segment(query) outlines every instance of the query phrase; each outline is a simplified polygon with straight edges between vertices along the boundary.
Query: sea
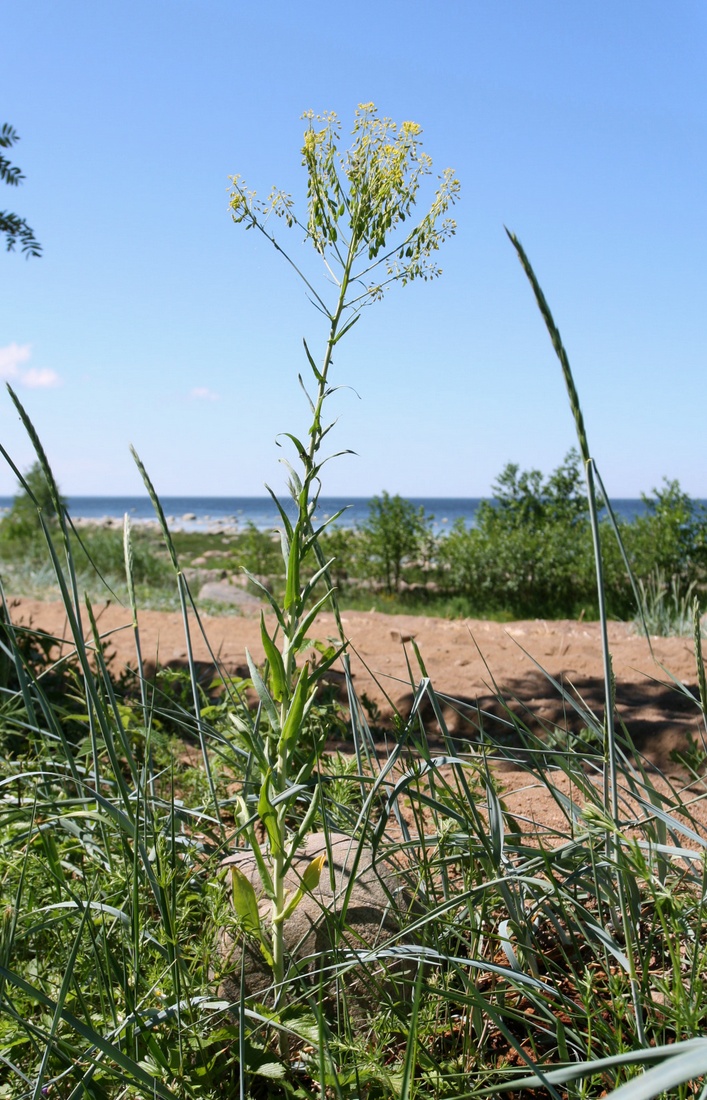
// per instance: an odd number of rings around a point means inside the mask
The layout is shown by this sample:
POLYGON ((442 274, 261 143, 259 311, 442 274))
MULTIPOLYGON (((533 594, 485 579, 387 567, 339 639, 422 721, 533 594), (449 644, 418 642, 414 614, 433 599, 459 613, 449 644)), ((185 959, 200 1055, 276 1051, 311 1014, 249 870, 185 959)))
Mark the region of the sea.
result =
MULTIPOLYGON (((237 497, 163 496, 161 503, 170 528, 197 531, 241 531, 251 524, 260 530, 276 529, 282 522, 273 500, 269 496, 237 497)), ((155 520, 155 513, 148 496, 68 496, 67 501, 72 519, 103 521, 110 519, 121 522, 126 513, 135 524, 155 520)), ((477 510, 483 498, 408 497, 412 504, 423 509, 426 516, 431 517, 432 532, 442 534, 460 520, 468 527, 473 527, 477 510)), ((321 496, 315 519, 321 522, 341 512, 335 524, 345 527, 356 527, 366 523, 371 497, 321 496)), ((611 502, 615 515, 629 522, 647 511, 642 499, 616 499, 611 502)), ((0 497, 0 516, 12 506, 12 497, 0 497)), ((295 506, 293 500, 285 499, 282 504, 289 516, 295 517, 295 506)))

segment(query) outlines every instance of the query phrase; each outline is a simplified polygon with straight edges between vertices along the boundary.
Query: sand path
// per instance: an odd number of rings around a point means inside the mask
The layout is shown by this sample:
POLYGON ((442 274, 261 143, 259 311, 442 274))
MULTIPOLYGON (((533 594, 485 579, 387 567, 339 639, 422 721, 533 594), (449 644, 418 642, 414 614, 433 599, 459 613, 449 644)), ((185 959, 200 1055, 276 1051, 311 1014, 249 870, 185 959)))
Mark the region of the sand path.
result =
MULTIPOLYGON (((411 661, 416 681, 421 676, 410 641, 415 640, 437 693, 445 697, 444 713, 450 729, 459 738, 471 734, 465 715, 480 707, 488 729, 503 730, 497 719, 505 713, 496 696, 499 691, 533 729, 558 722, 578 733, 584 724, 547 677, 553 677, 600 715, 603 707, 603 683, 599 625, 573 621, 527 621, 504 624, 484 621, 454 621, 414 616, 391 616, 378 612, 344 611, 344 625, 351 642, 351 660, 357 691, 379 706, 382 718, 390 718, 392 705, 406 716, 414 695, 406 662, 411 661)), ((697 674, 692 640, 687 638, 652 639, 653 649, 625 623, 611 623, 609 628, 618 713, 648 761, 669 774, 678 773, 670 753, 684 745, 687 737, 701 738, 700 710, 676 688, 666 670, 696 694, 697 674)), ((246 646, 258 662, 263 656, 257 617, 204 615, 203 625, 211 647, 228 673, 247 676, 246 646)), ((187 652, 180 614, 144 610, 139 616, 143 655, 149 666, 184 664, 187 652)), ((128 611, 110 604, 96 609, 100 628, 112 654, 115 670, 134 662, 134 644, 128 611)), ((549 823, 558 811, 541 786, 529 781, 527 773, 503 768, 503 785, 519 792, 509 803, 513 809, 549 823)), ((63 605, 19 598, 11 602, 12 620, 62 638, 69 636, 63 605)), ((192 623, 193 651, 204 676, 210 675, 211 657, 196 624, 192 623)), ((316 636, 323 641, 336 635, 333 615, 321 614, 316 636)))

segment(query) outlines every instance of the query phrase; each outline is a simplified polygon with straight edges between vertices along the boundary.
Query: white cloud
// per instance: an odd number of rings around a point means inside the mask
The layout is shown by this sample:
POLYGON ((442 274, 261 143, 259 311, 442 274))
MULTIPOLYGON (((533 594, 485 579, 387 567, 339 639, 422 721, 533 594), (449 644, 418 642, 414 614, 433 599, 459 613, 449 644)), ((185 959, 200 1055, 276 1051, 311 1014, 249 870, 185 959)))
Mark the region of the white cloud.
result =
POLYGON ((62 383, 56 372, 50 368, 32 367, 26 368, 22 365, 27 363, 31 356, 31 344, 20 345, 13 343, 0 349, 0 379, 13 382, 18 385, 33 389, 56 387, 62 383))
POLYGON ((0 378, 7 380, 17 378, 20 373, 19 369, 19 365, 29 360, 31 353, 31 348, 30 344, 20 345, 13 343, 5 347, 0 348, 0 378))
POLYGON ((23 372, 20 381, 25 387, 34 389, 41 388, 52 388, 60 385, 60 379, 56 372, 49 368, 40 368, 32 367, 23 372))
POLYGON ((190 392, 190 398, 196 400, 201 400, 216 401, 220 400, 220 395, 206 387, 195 387, 190 392))

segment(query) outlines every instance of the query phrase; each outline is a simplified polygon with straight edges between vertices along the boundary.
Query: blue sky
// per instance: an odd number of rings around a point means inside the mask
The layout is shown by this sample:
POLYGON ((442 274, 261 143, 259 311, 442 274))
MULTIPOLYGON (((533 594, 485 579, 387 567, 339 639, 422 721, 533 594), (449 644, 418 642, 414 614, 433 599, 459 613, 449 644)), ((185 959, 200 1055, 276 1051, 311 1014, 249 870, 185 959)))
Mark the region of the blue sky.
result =
MULTIPOLYGON (((444 275, 434 283, 399 287, 365 313, 336 358, 334 380, 345 386, 331 408, 340 418, 331 444, 358 452, 329 465, 325 493, 483 496, 508 460, 550 471, 575 441, 559 366, 503 226, 517 233, 531 258, 569 350, 594 456, 612 495, 633 496, 675 476, 693 496, 707 497, 705 423, 707 196, 707 8, 701 0, 446 0, 363 0, 355 5, 274 0, 260 7, 235 0, 4 0, 0 122, 11 122, 23 139, 8 154, 27 176, 21 188, 0 187, 0 207, 25 216, 45 249, 40 261, 0 252, 0 376, 13 385, 35 423, 65 494, 140 494, 142 485, 128 450, 133 442, 162 494, 259 495, 264 483, 283 484, 276 435, 306 430, 307 410, 297 383, 303 335, 313 350, 323 347, 324 327, 294 276, 265 241, 231 223, 227 205, 228 175, 238 173, 265 195, 274 183, 304 199, 301 111, 337 111, 347 138, 357 102, 374 101, 383 115, 420 122, 436 170, 452 166, 463 184, 456 237, 439 253, 444 275)), ((0 437, 20 468, 33 457, 7 394, 0 394, 0 437)), ((299 256, 302 236, 282 229, 283 243, 299 256)), ((14 476, 0 466, 0 495, 14 491, 14 476)))

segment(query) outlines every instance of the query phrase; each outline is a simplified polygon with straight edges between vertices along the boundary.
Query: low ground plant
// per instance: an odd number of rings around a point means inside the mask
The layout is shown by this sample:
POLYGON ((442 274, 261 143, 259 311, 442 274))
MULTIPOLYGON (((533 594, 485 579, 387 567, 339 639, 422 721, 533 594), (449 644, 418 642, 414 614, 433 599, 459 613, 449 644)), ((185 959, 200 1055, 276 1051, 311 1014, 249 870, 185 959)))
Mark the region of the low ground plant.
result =
MULTIPOLYGON (((0 778, 0 1096, 9 1100, 252 1097, 412 1098, 537 1097, 639 1097, 704 1095, 707 843, 690 811, 695 794, 647 771, 615 713, 610 655, 605 642, 605 708, 597 715, 568 689, 554 685, 585 730, 580 743, 557 727, 540 739, 500 695, 494 714, 436 693, 414 642, 408 649, 412 706, 394 715, 382 744, 371 733, 381 716, 356 697, 343 631, 333 640, 318 637, 318 608, 337 605, 323 530, 314 528, 333 346, 387 281, 423 273, 437 242, 435 222, 455 193, 451 175, 418 228, 407 228, 425 161, 416 126, 396 128, 367 105, 357 115, 352 152, 340 160, 336 120, 308 118, 304 151, 309 183, 308 219, 299 226, 289 197, 277 191, 263 209, 237 179, 233 190, 236 219, 268 235, 262 219, 270 208, 301 228, 338 275, 334 307, 318 300, 328 319, 323 357, 318 363, 306 352, 312 386, 310 430, 292 438, 294 522, 281 509, 283 594, 254 577, 271 610, 262 618, 262 653, 249 655, 249 681, 231 679, 213 654, 214 683, 200 684, 191 642, 203 629, 178 552, 149 479, 184 620, 186 669, 155 680, 145 674, 134 576, 135 540, 127 522, 122 545, 136 659, 124 682, 112 675, 90 598, 82 590, 75 539, 43 449, 19 400, 11 395, 36 448, 57 519, 49 521, 35 498, 37 521, 67 616, 68 639, 47 639, 16 625, 2 592, 0 725, 5 753, 0 778), (347 897, 342 895, 334 924, 340 950, 315 953, 341 994, 331 1010, 322 979, 313 985, 284 946, 283 927, 329 869, 324 858, 312 859, 294 893, 283 892, 286 869, 311 829, 349 837, 353 856, 393 870, 409 902, 373 942, 346 946, 347 897), (491 765, 500 745, 556 801, 562 824, 542 830, 512 811, 491 765), (245 996, 247 946, 269 967, 269 986, 259 998, 245 996), (375 994, 364 1019, 347 1012, 347 984, 361 976, 375 994), (246 845, 258 864, 255 880, 222 868, 222 857, 246 845), (320 691, 336 660, 343 671, 347 710, 320 691), (218 954, 215 944, 224 929, 244 947, 238 963, 218 954), (327 740, 341 728, 344 713, 352 754, 327 754, 327 740), (404 245, 385 244, 405 213, 404 245), (241 993, 221 997, 225 977, 241 993), (447 726, 451 708, 464 732, 447 726)), ((568 540, 579 522, 589 524, 605 640, 604 565, 610 531, 599 530, 601 482, 592 458, 566 351, 526 255, 513 238, 562 366, 577 430, 588 501, 586 513, 576 492, 566 525, 568 540)), ((700 630, 694 631, 700 698, 678 684, 695 708, 695 732, 702 734, 707 703, 700 630)), ((517 471, 504 480, 511 506, 517 490, 541 496, 544 482, 524 484, 517 471)))
MULTIPOLYGON (((60 514, 66 514, 67 503, 58 491, 55 501, 41 464, 36 462, 22 477, 20 487, 9 512, 0 521, 0 556, 5 584, 17 595, 59 595, 55 574, 47 560, 47 537, 52 538, 57 547, 61 548, 60 514)), ((95 594, 104 594, 106 586, 117 590, 122 598, 127 598, 127 583, 122 530, 97 524, 80 528, 68 527, 74 567, 81 580, 82 587, 95 594)), ((173 592, 172 576, 165 557, 148 531, 139 531, 132 539, 132 581, 142 593, 165 594, 167 587, 173 592)))
POLYGON ((648 634, 665 637, 674 635, 683 636, 691 634, 694 628, 694 610, 696 582, 692 581, 686 587, 679 577, 674 574, 668 580, 660 570, 656 569, 650 574, 645 582, 639 577, 640 606, 635 622, 636 628, 648 630, 648 634))

